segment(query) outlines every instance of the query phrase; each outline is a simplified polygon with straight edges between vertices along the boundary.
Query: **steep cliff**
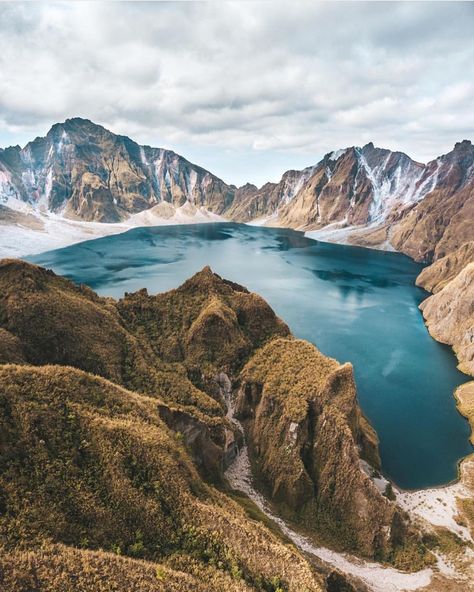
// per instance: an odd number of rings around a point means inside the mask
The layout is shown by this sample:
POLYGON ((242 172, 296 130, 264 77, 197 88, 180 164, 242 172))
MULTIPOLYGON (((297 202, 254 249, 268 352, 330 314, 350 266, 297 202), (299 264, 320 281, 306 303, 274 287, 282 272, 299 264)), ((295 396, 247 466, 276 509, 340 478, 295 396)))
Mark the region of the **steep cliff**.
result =
MULTIPOLYGON (((460 370, 474 377, 474 242, 470 241, 425 268, 417 278, 417 284, 434 293, 420 305, 430 334, 439 341, 451 345, 458 359, 460 370)), ((474 455, 470 455, 460 463, 459 474, 462 489, 456 500, 460 523, 466 523, 474 539, 474 455)), ((471 440, 474 444, 474 380, 461 385, 456 389, 455 394, 458 410, 470 423, 472 431, 471 440)))
POLYGON ((423 302, 420 306, 430 332, 434 338, 453 347, 460 363, 460 369, 469 374, 474 375, 474 351, 473 347, 474 337, 474 241, 469 241, 447 255, 439 259, 423 270, 417 278, 417 284, 434 294, 423 302))
POLYGON ((418 261, 432 261, 444 256, 458 248, 464 243, 474 239, 474 161, 474 147, 468 139, 456 144, 453 150, 426 165, 426 174, 431 174, 435 181, 423 200, 412 208, 407 216, 394 225, 391 234, 391 242, 396 249, 401 251, 418 261))
POLYGON ((32 583, 37 590, 55 590, 64 585, 72 591, 95 585, 97 590, 123 586, 126 572, 128 589, 190 590, 277 590, 322 590, 322 580, 296 551, 289 547, 262 525, 250 519, 240 506, 203 480, 201 474, 212 481, 221 479, 227 448, 233 445, 234 432, 225 415, 214 364, 238 365, 225 331, 221 331, 219 314, 202 314, 210 307, 224 308, 232 321, 232 334, 248 352, 273 334, 288 334, 288 330, 261 298, 205 269, 176 291, 153 298, 141 292, 116 303, 31 264, 9 260, 0 263, 0 426, 0 546, 2 550, 1 588, 7 590, 29 590, 32 583), (158 355, 173 338, 178 346, 163 359, 158 355), (205 349, 212 340, 222 340, 222 349, 205 349), (192 333, 190 350, 179 351, 192 333), (205 331, 190 331, 198 319, 205 331), (196 373, 196 361, 202 362, 203 372, 196 373))
POLYGON ((474 262, 466 265, 459 274, 435 294, 426 299, 420 306, 430 332, 435 339, 452 346, 458 358, 460 369, 469 374, 474 375, 474 262))
POLYGON ((416 284, 422 287, 429 292, 436 293, 441 290, 463 270, 465 266, 474 261, 474 241, 470 241, 465 243, 460 247, 426 267, 423 270, 417 278, 416 284))
POLYGON ((419 181, 423 173, 423 166, 413 161, 405 154, 377 148, 371 143, 361 148, 353 147, 327 154, 323 160, 318 164, 310 181, 304 185, 292 201, 284 206, 278 215, 283 225, 308 229, 319 229, 330 224, 337 224, 343 227, 372 226, 383 226, 395 211, 400 211, 424 197, 426 187, 421 185, 419 181))
POLYGON ((322 354, 311 344, 299 340, 280 338, 270 342, 252 357, 242 371, 236 408, 237 416, 243 421, 247 431, 247 438, 257 471, 272 498, 285 513, 304 524, 305 528, 316 531, 321 538, 344 549, 358 549, 368 556, 386 557, 403 538, 405 533, 402 518, 394 504, 384 497, 364 471, 361 460, 369 461, 374 466, 378 466, 377 439, 372 429, 362 415, 358 406, 352 368, 349 364, 341 365, 322 354))

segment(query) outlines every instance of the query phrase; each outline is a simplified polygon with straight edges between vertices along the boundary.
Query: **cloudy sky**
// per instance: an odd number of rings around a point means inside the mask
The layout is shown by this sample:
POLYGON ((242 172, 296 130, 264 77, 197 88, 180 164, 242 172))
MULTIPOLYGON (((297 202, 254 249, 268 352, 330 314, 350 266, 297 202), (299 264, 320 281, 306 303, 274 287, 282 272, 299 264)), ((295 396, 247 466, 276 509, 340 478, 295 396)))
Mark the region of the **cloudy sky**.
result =
POLYGON ((376 145, 404 151, 423 162, 450 150, 455 141, 474 138, 474 3, 410 2, 272 2, 141 2, 0 3, 0 146, 23 144, 37 135, 44 135, 53 123, 74 116, 83 116, 143 143, 171 148, 236 185, 249 181, 259 185, 268 180, 278 180, 284 170, 313 164, 329 150, 373 141, 376 145))

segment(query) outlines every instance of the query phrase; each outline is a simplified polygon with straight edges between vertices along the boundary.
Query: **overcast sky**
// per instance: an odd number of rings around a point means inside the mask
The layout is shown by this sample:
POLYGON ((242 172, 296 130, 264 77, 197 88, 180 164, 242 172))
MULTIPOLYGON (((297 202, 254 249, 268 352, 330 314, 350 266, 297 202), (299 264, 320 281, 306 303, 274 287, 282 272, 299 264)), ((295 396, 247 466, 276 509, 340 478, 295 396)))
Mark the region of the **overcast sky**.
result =
POLYGON ((75 116, 86 117, 142 143, 171 148, 232 183, 277 181, 285 170, 315 164, 326 152, 342 147, 367 143, 404 151, 417 160, 426 161, 450 150, 455 141, 474 138, 474 3, 442 3, 277 2, 267 2, 71 3, 0 3, 0 146, 20 144, 47 132, 51 124, 75 116))

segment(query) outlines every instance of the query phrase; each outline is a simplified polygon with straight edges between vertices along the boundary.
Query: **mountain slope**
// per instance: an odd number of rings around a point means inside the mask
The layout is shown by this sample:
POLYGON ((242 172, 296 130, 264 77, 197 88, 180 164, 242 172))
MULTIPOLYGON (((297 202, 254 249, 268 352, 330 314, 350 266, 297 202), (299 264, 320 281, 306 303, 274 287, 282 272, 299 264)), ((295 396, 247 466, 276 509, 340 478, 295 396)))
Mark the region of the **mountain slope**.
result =
MULTIPOLYGON (((306 589, 316 592, 321 589, 320 580, 298 553, 282 544, 279 539, 261 525, 249 519, 236 503, 201 480, 179 439, 161 420, 155 399, 129 392, 104 380, 74 369, 55 366, 40 367, 5 365, 0 368, 0 420, 2 429, 0 489, 2 493, 2 514, 0 518, 0 541, 17 561, 15 591, 21 578, 21 548, 31 549, 36 557, 38 573, 35 589, 51 589, 54 578, 68 580, 68 567, 60 566, 63 561, 80 563, 79 582, 108 577, 108 585, 117 578, 125 585, 122 564, 131 572, 132 581, 144 576, 146 565, 72 549, 100 550, 159 563, 152 568, 159 587, 162 579, 166 590, 189 590, 193 583, 193 572, 208 585, 201 589, 272 590, 272 581, 281 581, 295 592, 306 589), (59 553, 58 560, 42 549, 50 541, 66 545, 72 550, 59 553), (54 562, 64 572, 54 572, 54 562), (37 579, 44 580, 44 587, 39 588, 37 579)), ((0 577, 11 581, 12 575, 8 568, 0 577)), ((69 589, 83 589, 74 580, 69 589)), ((22 567, 28 576, 28 565, 22 567)))
POLYGON ((431 334, 437 340, 452 346, 460 362, 460 369, 474 376, 474 263, 468 263, 463 270, 440 291, 424 301, 420 306, 431 334))
POLYGON ((260 475, 269 490, 271 498, 288 514, 303 519, 307 529, 313 529, 332 540, 337 539, 342 548, 362 548, 367 555, 382 557, 402 540, 406 533, 402 518, 394 506, 377 488, 361 468, 359 455, 375 467, 379 466, 376 436, 358 407, 353 373, 351 364, 342 365, 320 353, 313 345, 303 341, 281 338, 272 341, 259 351, 247 364, 241 374, 241 383, 237 400, 237 414, 247 427, 248 440, 260 475))
POLYGON ((470 241, 465 243, 459 248, 424 268, 417 278, 416 284, 422 287, 429 292, 436 293, 441 290, 462 271, 465 266, 474 261, 474 241, 470 241))
POLYGON ((437 179, 432 188, 423 201, 416 205, 407 216, 394 226, 391 236, 393 246, 416 260, 433 261, 453 251, 466 242, 474 239, 474 147, 469 140, 457 143, 451 152, 428 164, 426 168, 437 179))
POLYGON ((194 165, 172 151, 146 146, 141 146, 124 136, 118 136, 88 120, 74 118, 53 126, 44 138, 37 138, 22 149, 18 146, 0 150, 0 200, 13 207, 22 201, 44 210, 87 221, 117 222, 132 214, 148 209, 162 202, 167 202, 178 208, 188 201, 198 207, 203 206, 219 214, 225 210, 233 198, 233 190, 219 179, 200 167, 194 165))
POLYGON ((436 261, 421 272, 417 279, 417 284, 434 294, 421 303, 420 307, 431 335, 437 340, 452 346, 459 360, 459 368, 474 377, 474 241, 466 243, 456 250, 436 261))
POLYGON ((361 148, 350 148, 326 155, 316 167, 312 176, 296 194, 293 200, 284 206, 279 213, 279 220, 286 226, 316 229, 336 223, 346 226, 352 226, 381 224, 389 218, 395 208, 402 208, 423 198, 425 189, 418 184, 424 168, 404 154, 376 148, 371 143, 361 148))

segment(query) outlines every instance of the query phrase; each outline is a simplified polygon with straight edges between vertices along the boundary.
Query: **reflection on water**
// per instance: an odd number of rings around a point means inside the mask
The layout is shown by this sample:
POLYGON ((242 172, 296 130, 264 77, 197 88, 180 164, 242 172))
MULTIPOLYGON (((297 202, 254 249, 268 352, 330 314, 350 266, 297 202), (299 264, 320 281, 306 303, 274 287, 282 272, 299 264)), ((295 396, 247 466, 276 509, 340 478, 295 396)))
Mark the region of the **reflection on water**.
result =
POLYGON ((31 257, 34 261, 78 282, 86 283, 101 294, 118 297, 146 286, 151 294, 173 288, 209 263, 215 272, 260 293, 290 326, 295 335, 312 341, 325 353, 340 360, 353 362, 361 406, 378 431, 384 470, 402 487, 413 488, 441 484, 455 478, 457 460, 471 451, 468 423, 456 412, 452 391, 467 378, 458 371, 451 349, 432 340, 426 330, 417 306, 427 294, 413 284, 421 267, 403 255, 317 242, 306 238, 300 233, 285 229, 268 229, 228 223, 142 228, 31 257))
POLYGON ((342 284, 351 287, 357 287, 363 290, 368 290, 371 286, 384 288, 397 284, 386 276, 368 275, 353 273, 345 269, 335 269, 331 270, 319 269, 313 269, 312 272, 321 280, 341 283, 346 280, 351 283, 342 284))

